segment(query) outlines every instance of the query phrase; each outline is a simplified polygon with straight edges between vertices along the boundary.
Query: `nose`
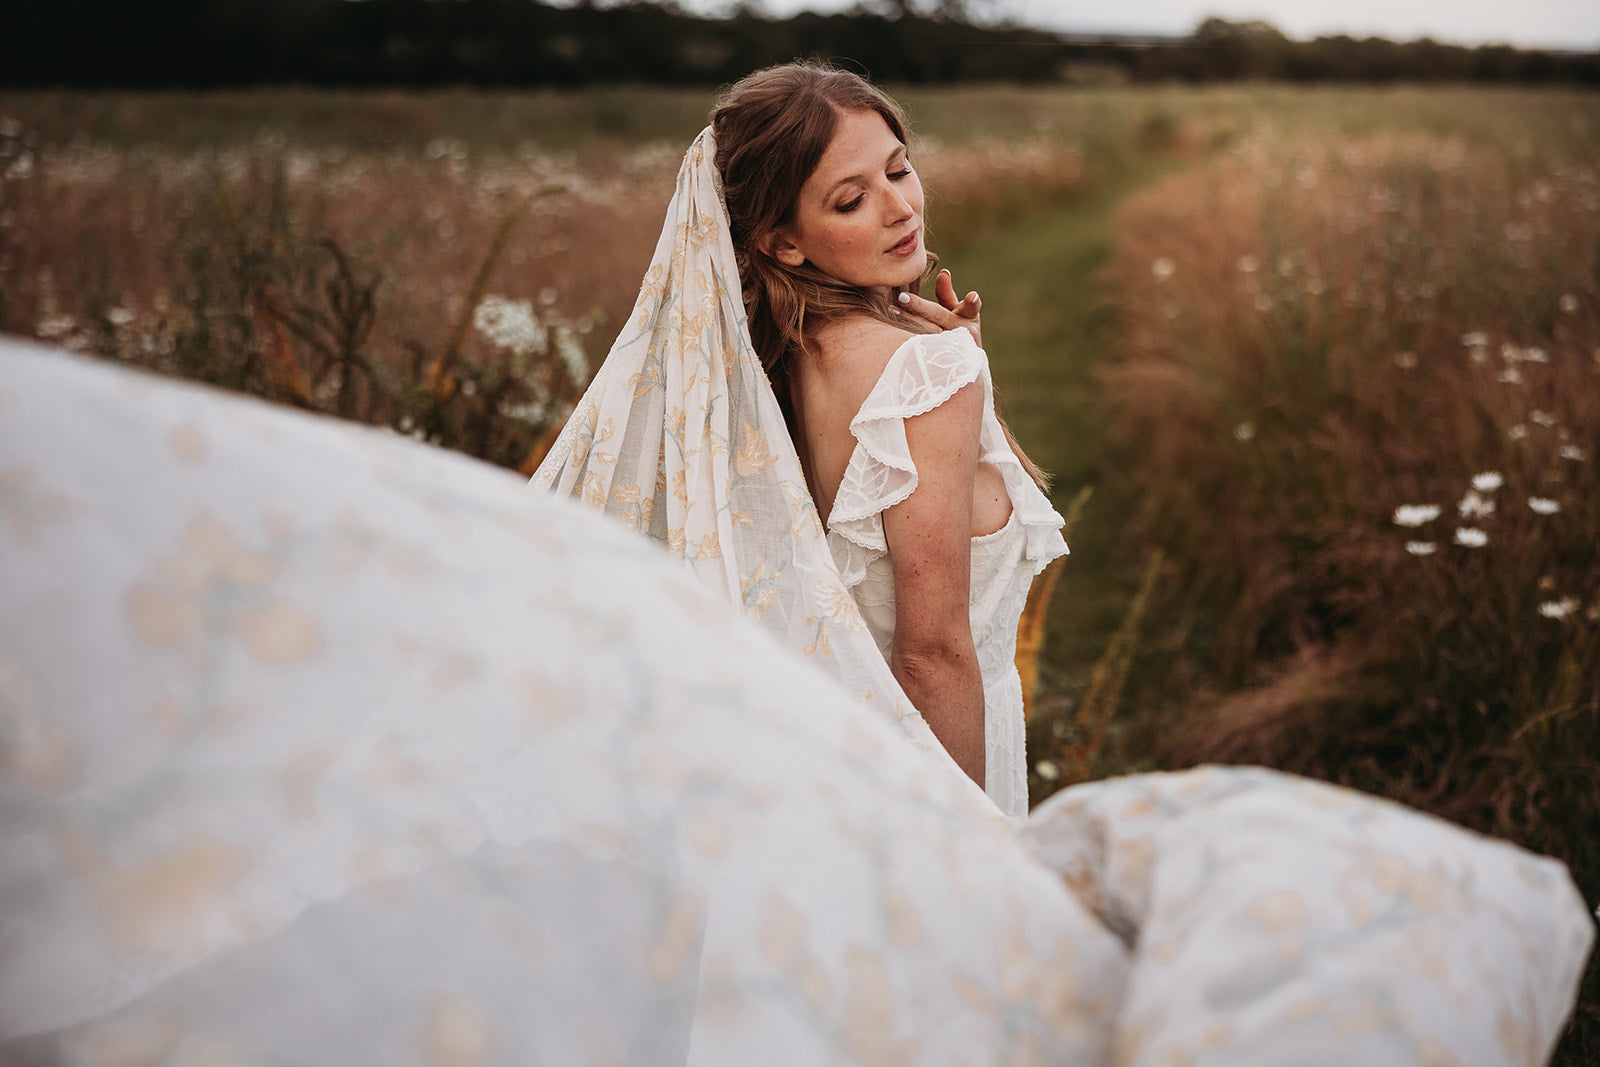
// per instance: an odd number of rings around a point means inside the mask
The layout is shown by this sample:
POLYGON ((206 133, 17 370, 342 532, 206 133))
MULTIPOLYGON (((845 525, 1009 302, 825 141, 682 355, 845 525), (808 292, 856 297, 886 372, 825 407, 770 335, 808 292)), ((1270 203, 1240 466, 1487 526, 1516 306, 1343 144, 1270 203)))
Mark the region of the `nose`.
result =
POLYGON ((886 225, 892 226, 900 224, 915 214, 914 210, 909 202, 901 193, 898 187, 893 184, 886 184, 888 195, 885 203, 886 225))

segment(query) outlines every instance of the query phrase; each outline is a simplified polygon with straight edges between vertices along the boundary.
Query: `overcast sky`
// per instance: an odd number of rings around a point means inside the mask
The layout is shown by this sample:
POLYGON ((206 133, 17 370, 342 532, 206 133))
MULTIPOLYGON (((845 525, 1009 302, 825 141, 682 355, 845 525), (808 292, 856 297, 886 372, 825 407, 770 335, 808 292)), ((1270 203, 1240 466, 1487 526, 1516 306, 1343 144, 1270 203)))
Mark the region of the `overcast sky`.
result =
MULTIPOLYGON (((1234 20, 1263 19, 1294 38, 1343 33, 1406 40, 1427 36, 1438 40, 1464 44, 1507 43, 1517 46, 1600 51, 1600 0, 975 0, 968 0, 970 8, 1041 27, 1079 32, 1115 32, 1184 35, 1210 14, 1234 20)), ((778 16, 802 9, 836 10, 850 6, 853 0, 756 0, 757 5, 778 16)), ((687 0, 685 7, 709 12, 732 5, 722 0, 687 0)))

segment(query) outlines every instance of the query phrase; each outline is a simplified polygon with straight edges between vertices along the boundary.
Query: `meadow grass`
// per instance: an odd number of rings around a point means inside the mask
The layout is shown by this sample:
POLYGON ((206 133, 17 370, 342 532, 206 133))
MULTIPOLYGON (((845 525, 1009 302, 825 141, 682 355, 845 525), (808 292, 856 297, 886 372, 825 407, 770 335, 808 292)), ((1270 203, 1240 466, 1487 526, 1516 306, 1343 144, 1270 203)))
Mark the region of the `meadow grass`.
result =
MULTIPOLYGON (((1105 277, 1115 309, 1115 349, 1099 373, 1113 449, 1137 506, 1124 513, 1124 536, 1167 553, 1170 571, 1143 617, 1147 635, 1135 688, 1121 723, 1120 753, 1172 767, 1204 762, 1255 762, 1354 785, 1564 858, 1591 903, 1600 898, 1600 288, 1600 110, 1589 97, 1515 121, 1523 101, 1495 100, 1510 111, 1441 129, 1437 116, 1369 132, 1263 129, 1212 159, 1136 193, 1117 209, 1105 277)), ((1561 1062, 1592 1063, 1600 1053, 1597 971, 1594 966, 1561 1062)))
MULTIPOLYGON (((1032 455, 1055 473, 1055 501, 1083 507, 1043 626, 1031 615, 1037 685, 1029 727, 1035 799, 1077 779, 1212 759, 1268 763, 1371 789, 1560 856, 1594 904, 1599 898, 1600 619, 1600 438, 1600 96, 1562 91, 1239 87, 1091 90, 984 87, 897 90, 916 127, 934 244, 965 288, 984 293, 985 338, 1005 414, 1032 455), (1481 531, 1483 546, 1455 543, 1460 529, 1481 531)), ((0 94, 0 329, 392 427, 514 467, 530 463, 630 309, 683 148, 703 123, 713 93, 624 87, 578 93, 0 94)), ((1558 1063, 1600 1063, 1600 991, 1594 969, 1558 1063)))

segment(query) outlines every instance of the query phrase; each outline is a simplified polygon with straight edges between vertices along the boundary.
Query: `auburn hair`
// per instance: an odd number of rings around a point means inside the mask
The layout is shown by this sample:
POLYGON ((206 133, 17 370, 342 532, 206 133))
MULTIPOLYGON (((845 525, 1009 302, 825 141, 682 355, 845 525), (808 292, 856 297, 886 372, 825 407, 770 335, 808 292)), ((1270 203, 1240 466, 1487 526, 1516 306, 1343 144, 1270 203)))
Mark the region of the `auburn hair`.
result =
MULTIPOLYGON (((842 113, 877 112, 900 143, 908 143, 908 126, 902 107, 861 76, 814 59, 766 68, 744 77, 723 94, 709 117, 716 146, 714 163, 720 176, 752 342, 794 432, 789 376, 794 362, 807 351, 807 324, 850 315, 864 315, 910 331, 938 332, 933 323, 897 313, 898 291, 849 286, 806 261, 798 267, 785 266, 761 247, 765 238, 792 222, 802 189, 834 138, 842 113)), ((1016 445, 1007 428, 1006 436, 1029 474, 1043 486, 1045 476, 1016 445)), ((927 268, 911 290, 917 293, 938 270, 938 258, 930 253, 927 268)))

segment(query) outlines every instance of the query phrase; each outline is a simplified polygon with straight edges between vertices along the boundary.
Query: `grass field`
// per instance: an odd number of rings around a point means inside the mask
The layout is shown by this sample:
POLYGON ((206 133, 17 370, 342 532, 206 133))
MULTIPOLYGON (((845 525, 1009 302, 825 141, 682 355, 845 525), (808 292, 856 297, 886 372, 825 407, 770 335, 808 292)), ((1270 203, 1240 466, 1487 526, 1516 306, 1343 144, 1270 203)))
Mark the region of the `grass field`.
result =
MULTIPOLYGON (((1591 903, 1600 902, 1600 194, 1600 94, 1455 89, 907 90, 937 249, 963 288, 984 293, 986 343, 1009 420, 1034 457, 1054 472, 1059 507, 1090 491, 1072 535, 1073 553, 1051 603, 1030 735, 1037 798, 1079 777, 1213 760, 1267 763, 1376 791, 1566 859, 1591 903)), ((682 148, 703 123, 710 93, 622 89, 580 94, 334 94, 299 92, 142 96, 0 95, 0 329, 385 425, 515 467, 524 464, 599 359, 633 299, 682 148)), ((1600 983, 1595 966, 1557 1063, 1600 1064, 1600 983)))

